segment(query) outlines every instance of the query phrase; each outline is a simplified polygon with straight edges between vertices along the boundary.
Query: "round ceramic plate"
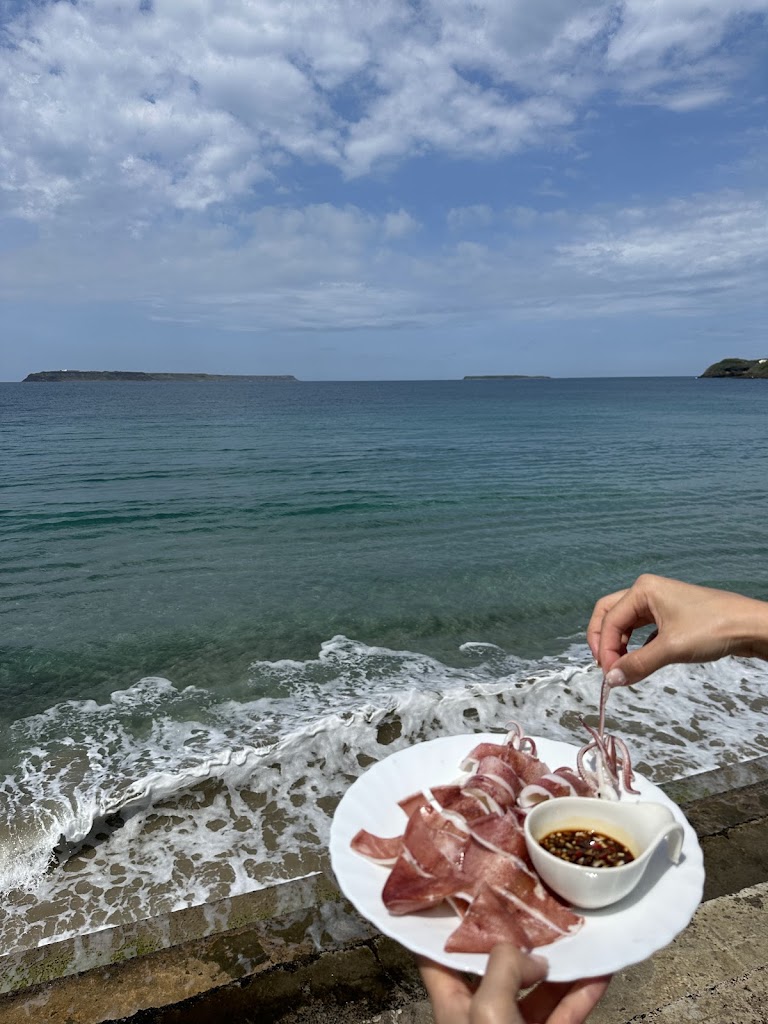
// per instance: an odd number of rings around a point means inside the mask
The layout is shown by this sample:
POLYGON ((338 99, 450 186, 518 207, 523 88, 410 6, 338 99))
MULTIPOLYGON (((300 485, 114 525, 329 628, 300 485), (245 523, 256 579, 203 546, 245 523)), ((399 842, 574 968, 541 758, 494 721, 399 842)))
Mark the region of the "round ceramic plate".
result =
MULTIPOLYGON (((331 827, 330 850, 332 866, 342 892, 363 916, 383 932, 409 949, 455 969, 483 975, 487 962, 487 954, 446 954, 443 945, 460 920, 447 905, 424 912, 400 916, 389 914, 380 897, 390 869, 371 862, 351 850, 350 841, 361 827, 382 837, 402 834, 407 820, 397 801, 423 788, 449 783, 463 777, 458 766, 471 749, 482 741, 503 742, 503 734, 472 734, 440 738, 403 749, 373 765, 352 785, 338 805, 331 827)), ((535 950, 549 961, 549 981, 565 981, 611 973, 641 961, 672 941, 688 924, 701 901, 704 879, 703 856, 695 833, 680 810, 659 788, 636 774, 635 785, 641 796, 626 795, 623 799, 656 801, 669 807, 684 829, 683 855, 677 865, 670 864, 663 849, 658 850, 637 889, 620 902, 602 910, 582 911, 586 922, 576 934, 535 950)), ((553 769, 562 766, 574 767, 578 748, 566 743, 536 738, 539 756, 553 769)))

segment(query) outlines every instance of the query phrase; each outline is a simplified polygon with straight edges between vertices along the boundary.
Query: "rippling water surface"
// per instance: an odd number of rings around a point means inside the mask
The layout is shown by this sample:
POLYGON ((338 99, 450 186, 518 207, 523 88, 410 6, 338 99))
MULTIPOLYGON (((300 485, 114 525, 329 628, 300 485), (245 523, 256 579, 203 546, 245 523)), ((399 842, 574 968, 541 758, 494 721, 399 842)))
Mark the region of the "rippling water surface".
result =
MULTIPOLYGON (((593 714, 600 677, 591 664, 582 633, 595 598, 648 570, 768 597, 768 385, 760 381, 672 379, 352 383, 81 383, 0 385, 0 648, 0 888, 7 891, 0 942, 30 944, 226 895, 313 869, 336 798, 369 761, 421 737, 502 726, 515 716, 531 731, 581 743, 580 716, 593 714)), ((768 752, 763 722, 768 678, 761 664, 729 661, 702 668, 675 668, 613 699, 613 721, 656 781, 768 752)))

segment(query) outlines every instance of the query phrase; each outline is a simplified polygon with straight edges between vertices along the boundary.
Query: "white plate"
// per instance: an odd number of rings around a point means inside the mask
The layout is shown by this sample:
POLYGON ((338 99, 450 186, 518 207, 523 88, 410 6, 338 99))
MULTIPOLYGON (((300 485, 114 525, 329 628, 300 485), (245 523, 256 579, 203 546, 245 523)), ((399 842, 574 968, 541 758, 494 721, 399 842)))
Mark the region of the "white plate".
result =
MULTIPOLYGON (((371 862, 351 850, 350 841, 361 827, 382 837, 402 834, 407 820, 397 801, 424 787, 450 783, 463 776, 457 766, 475 745, 483 741, 503 742, 503 734, 469 734, 435 739, 397 752, 370 767, 347 791, 335 811, 330 834, 331 864, 342 892, 367 920, 414 953, 420 953, 444 965, 477 974, 483 974, 488 960, 486 954, 448 954, 443 946, 460 919, 445 905, 429 911, 399 916, 389 914, 380 897, 390 869, 371 862)), ((673 866, 660 849, 637 889, 618 904, 598 911, 582 911, 586 922, 576 934, 536 950, 549 961, 549 980, 565 981, 611 973, 643 960, 672 941, 689 923, 701 900, 704 880, 703 857, 696 835, 679 808, 659 788, 637 775, 635 785, 641 797, 627 796, 623 799, 654 800, 669 806, 685 832, 681 861, 673 866)), ((574 766, 578 747, 566 743, 536 738, 539 756, 552 768, 574 766)))

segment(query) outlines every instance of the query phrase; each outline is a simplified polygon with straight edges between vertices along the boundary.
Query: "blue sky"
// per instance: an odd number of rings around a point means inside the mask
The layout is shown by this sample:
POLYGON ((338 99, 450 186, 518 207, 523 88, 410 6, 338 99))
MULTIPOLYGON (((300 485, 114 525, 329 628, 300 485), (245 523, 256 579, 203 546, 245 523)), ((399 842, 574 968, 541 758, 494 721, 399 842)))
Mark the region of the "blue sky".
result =
POLYGON ((539 373, 557 376, 694 375, 721 356, 768 356, 768 0, 585 0, 91 0, 6 0, 0 15, 0 380, 17 380, 33 370, 63 368, 294 374, 302 379, 453 378, 469 373, 539 373))

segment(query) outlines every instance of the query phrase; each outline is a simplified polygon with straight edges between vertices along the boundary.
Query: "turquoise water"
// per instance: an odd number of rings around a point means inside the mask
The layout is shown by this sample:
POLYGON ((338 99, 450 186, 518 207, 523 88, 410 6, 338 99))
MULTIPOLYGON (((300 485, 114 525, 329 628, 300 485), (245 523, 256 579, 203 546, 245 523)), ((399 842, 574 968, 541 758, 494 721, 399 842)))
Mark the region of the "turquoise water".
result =
POLYGON ((423 651, 455 662, 459 643, 477 637, 527 656, 554 653, 565 637, 582 629, 594 598, 646 569, 768 596, 765 520, 768 497, 768 390, 762 382, 668 379, 383 383, 65 384, 0 386, 2 425, 2 693, 13 700, 15 714, 39 711, 60 697, 103 696, 149 672, 225 691, 254 659, 310 658, 323 640, 340 632, 372 644, 423 651))
MULTIPOLYGON (((513 713, 555 738, 573 740, 599 683, 583 642, 593 600, 648 570, 768 598, 768 385, 761 381, 648 378, 583 380, 295 383, 0 384, 0 588, 0 763, 6 819, 0 822, 0 887, 20 892, 18 917, 6 922, 7 941, 16 941, 29 900, 56 908, 57 923, 34 941, 110 923, 131 912, 136 891, 157 911, 244 889, 303 869, 306 848, 322 845, 333 799, 381 748, 450 730, 498 727, 513 713), (85 878, 95 893, 93 905, 61 911, 73 878, 85 878), (108 902, 89 873, 118 865, 127 873, 108 902), (159 848, 174 850, 174 868, 158 867, 159 848), (264 838, 265 807, 269 810, 277 839, 264 838), (274 774, 290 753, 295 771, 274 774)), ((665 688, 629 697, 615 711, 651 774, 659 779, 768 751, 753 718, 767 689, 761 667, 735 664, 671 671, 665 688)))

